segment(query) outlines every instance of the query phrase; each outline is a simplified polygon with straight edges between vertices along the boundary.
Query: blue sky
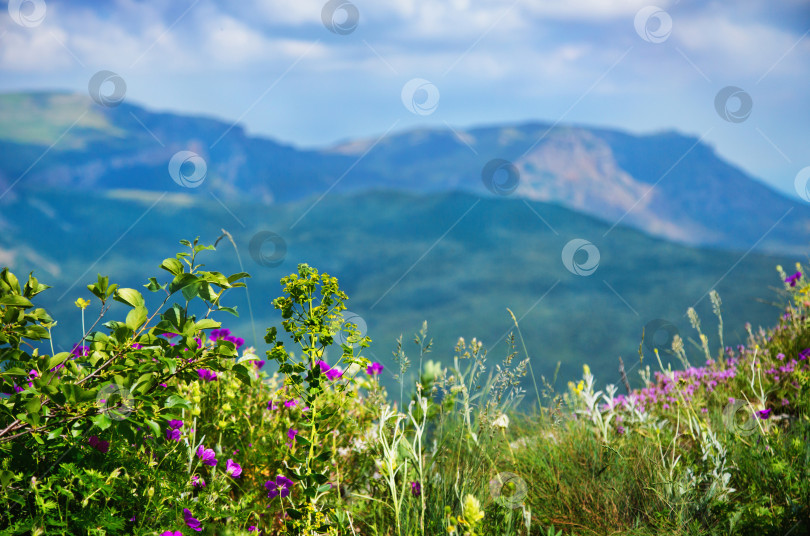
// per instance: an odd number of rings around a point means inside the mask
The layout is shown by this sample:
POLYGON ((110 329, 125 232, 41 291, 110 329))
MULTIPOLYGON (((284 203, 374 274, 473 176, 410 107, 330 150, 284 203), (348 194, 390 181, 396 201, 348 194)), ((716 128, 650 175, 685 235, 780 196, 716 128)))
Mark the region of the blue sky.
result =
MULTIPOLYGON (((159 110, 205 114, 231 121, 239 120, 250 132, 303 146, 326 146, 354 137, 375 137, 387 131, 422 126, 463 128, 486 124, 539 121, 613 127, 639 133, 673 129, 704 138, 719 154, 786 193, 793 193, 794 177, 810 163, 810 6, 806 0, 711 2, 643 0, 333 0, 326 8, 326 20, 348 29, 334 33, 325 26, 325 0, 191 0, 151 1, 3 0, 0 15, 0 91, 55 89, 86 92, 90 78, 101 69, 113 71, 126 80, 126 101, 159 110), (738 122, 724 120, 716 110, 715 97, 726 86, 736 86, 750 96, 751 112, 738 122), (423 115, 409 111, 403 101, 402 88, 415 77, 427 80, 438 103, 423 115)), ((740 102, 732 97, 727 106, 733 116, 740 102)), ((417 93, 417 104, 428 93, 417 93)))

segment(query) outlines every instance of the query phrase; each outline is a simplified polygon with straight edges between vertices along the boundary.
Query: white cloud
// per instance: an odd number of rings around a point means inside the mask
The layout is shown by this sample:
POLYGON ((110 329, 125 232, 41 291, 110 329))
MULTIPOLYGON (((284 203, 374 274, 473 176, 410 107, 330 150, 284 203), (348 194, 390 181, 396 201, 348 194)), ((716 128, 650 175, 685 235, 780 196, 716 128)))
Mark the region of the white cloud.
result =
POLYGON ((689 52, 694 52, 711 71, 727 77, 759 77, 769 70, 781 70, 797 68, 805 70, 809 43, 798 46, 780 62, 780 58, 796 43, 798 37, 784 30, 756 22, 740 22, 719 14, 696 14, 674 21, 673 37, 689 52))

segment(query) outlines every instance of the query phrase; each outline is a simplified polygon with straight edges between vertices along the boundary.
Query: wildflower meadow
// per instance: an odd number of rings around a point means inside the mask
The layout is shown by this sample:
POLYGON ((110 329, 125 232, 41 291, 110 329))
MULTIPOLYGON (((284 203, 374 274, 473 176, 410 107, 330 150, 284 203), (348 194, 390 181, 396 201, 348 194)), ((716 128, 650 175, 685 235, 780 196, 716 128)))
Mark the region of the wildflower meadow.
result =
POLYGON ((0 534, 273 535, 408 536, 674 534, 797 535, 810 533, 810 285, 800 264, 792 275, 777 266, 781 310, 770 329, 746 327, 748 341, 735 347, 724 346, 722 297, 712 291, 713 319, 700 319, 692 308, 687 313, 695 333, 685 339, 675 334, 671 347, 648 349, 650 334, 640 333, 638 359, 620 385, 599 386, 583 355, 581 379, 536 378, 517 319, 507 354, 493 358, 479 340, 459 338, 452 356, 434 353, 427 324, 411 338, 398 340, 392 361, 401 386, 389 393, 380 380, 386 366, 362 355, 373 342, 341 315, 349 299, 336 278, 305 264, 281 280, 278 295, 264 300, 279 313, 281 328, 269 327, 264 338, 269 348, 262 357, 229 327, 228 294, 246 285, 248 273, 224 275, 200 264, 210 246, 182 240, 184 251, 160 263, 160 274, 146 279, 142 290, 123 288, 102 275, 74 297, 83 332, 70 342, 71 352, 54 352, 51 334, 56 321, 34 302, 50 288, 31 274, 23 279, 4 268, 0 275, 0 534), (108 318, 112 301, 128 307, 126 318, 108 318), (416 372, 417 382, 405 384, 406 371, 416 372))

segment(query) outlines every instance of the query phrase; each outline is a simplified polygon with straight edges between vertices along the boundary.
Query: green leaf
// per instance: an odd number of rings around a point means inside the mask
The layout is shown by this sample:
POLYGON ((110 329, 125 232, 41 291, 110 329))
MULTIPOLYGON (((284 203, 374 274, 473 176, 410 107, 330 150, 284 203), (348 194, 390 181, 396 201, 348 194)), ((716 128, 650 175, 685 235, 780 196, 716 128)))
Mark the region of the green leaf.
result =
POLYGON ((221 323, 212 319, 203 319, 195 323, 195 329, 198 330, 210 329, 217 328, 221 327, 221 323))
POLYGON ((51 369, 65 362, 70 356, 70 352, 62 352, 57 354, 56 354, 49 359, 47 366, 48 369, 51 369))
POLYGON ((171 395, 165 400, 164 407, 168 408, 177 407, 181 407, 190 410, 189 402, 180 396, 176 395, 171 395))
POLYGON ((170 293, 174 293, 186 287, 187 286, 197 282, 197 278, 195 275, 188 273, 181 273, 175 277, 169 285, 168 289, 170 293))
POLYGON ((48 440, 52 440, 58 437, 62 434, 63 428, 64 427, 58 427, 50 432, 47 437, 48 440))
POLYGON ((46 328, 36 325, 26 326, 22 336, 31 340, 41 340, 49 338, 49 334, 46 328))
POLYGON ((154 292, 158 291, 162 289, 167 285, 160 285, 154 277, 150 277, 149 279, 149 283, 146 285, 144 285, 147 289, 153 292, 154 292))
POLYGON ((166 270, 176 276, 183 273, 183 266, 180 261, 175 258, 166 258, 159 267, 166 270))
POLYGON ((141 375, 132 387, 132 391, 142 394, 146 393, 154 384, 154 373, 149 372, 141 375))
POLYGON ((203 283, 203 282, 198 280, 185 285, 182 289, 182 293, 185 299, 190 301, 191 300, 198 295, 203 283))
POLYGON ((41 408, 41 402, 38 396, 29 400, 26 404, 26 409, 29 414, 33 416, 34 414, 38 415, 41 408))
POLYGON ((243 365, 237 364, 233 366, 232 370, 236 375, 239 380, 246 385, 249 386, 251 385, 251 378, 246 368, 243 365))
POLYGON ((146 423, 154 433, 156 438, 161 436, 160 429, 159 425, 154 421, 149 419, 144 420, 146 423))
POLYGON ((239 272, 228 277, 227 280, 229 283, 233 283, 233 282, 243 278, 248 278, 252 277, 247 273, 245 272, 239 272))
POLYGON ((318 487, 318 493, 322 493, 330 490, 331 489, 331 485, 329 484, 325 484, 318 487))
POLYGON ((130 329, 134 331, 141 327, 145 323, 147 319, 147 311, 146 307, 140 305, 137 306, 129 312, 126 318, 126 324, 130 329))
POLYGON ((286 508, 286 513, 294 520, 299 520, 303 518, 303 514, 299 511, 293 508, 288 508, 287 510, 286 508))
POLYGON ((142 294, 137 290, 129 288, 119 288, 115 294, 114 299, 117 301, 124 303, 133 307, 144 306, 145 303, 142 294))
POLYGON ((29 307, 34 307, 31 301, 22 296, 13 294, 0 297, 0 305, 14 306, 29 307))
POLYGON ((0 472, 0 483, 2 484, 3 488, 7 487, 11 481, 13 479, 14 475, 11 471, 5 470, 1 471, 0 472))
POLYGON ((112 423, 110 419, 106 413, 100 413, 91 419, 95 426, 96 426, 101 430, 105 430, 110 427, 112 423))

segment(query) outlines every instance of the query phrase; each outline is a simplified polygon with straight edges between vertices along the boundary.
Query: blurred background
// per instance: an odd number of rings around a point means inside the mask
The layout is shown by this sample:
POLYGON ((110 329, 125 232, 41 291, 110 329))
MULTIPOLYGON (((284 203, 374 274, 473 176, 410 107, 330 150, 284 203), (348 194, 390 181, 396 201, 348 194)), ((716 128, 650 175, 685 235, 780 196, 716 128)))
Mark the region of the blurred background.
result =
MULTIPOLYGON (((238 288, 224 301, 240 313, 216 318, 260 351, 265 328, 280 320, 270 303, 282 291, 278 281, 303 261, 338 278, 348 295, 349 318, 374 340, 366 355, 385 366, 384 383, 397 385, 392 355, 398 336, 413 359, 413 335, 426 320, 434 343, 431 358, 449 363, 458 337, 482 340, 493 363, 509 355, 514 312, 536 376, 550 379, 560 361, 559 390, 588 363, 600 383, 619 383, 618 358, 623 357, 631 383, 638 382, 639 345, 646 326, 645 364, 654 364, 652 347, 667 348, 676 332, 688 341, 697 337, 685 313, 695 306, 715 353, 720 343, 708 293, 717 289, 722 300, 726 347, 745 340, 745 324, 770 326, 781 313, 779 264, 791 275, 796 261, 806 261, 810 229, 810 105, 810 6, 803 1, 744 0, 729 6, 714 2, 555 0, 479 1, 247 0, 108 1, 13 0, 0 4, 0 264, 53 286, 39 301, 60 322, 53 332, 56 350, 69 350, 81 337, 81 315, 73 303, 100 272, 122 286, 142 288, 148 277, 170 278, 157 267, 194 236, 211 245, 226 229, 233 237, 199 258, 211 271, 251 273, 247 291, 238 288)), ((701 365, 706 358, 687 342, 691 364, 701 365)), ((117 303, 104 319, 123 317, 126 306, 117 303)))

